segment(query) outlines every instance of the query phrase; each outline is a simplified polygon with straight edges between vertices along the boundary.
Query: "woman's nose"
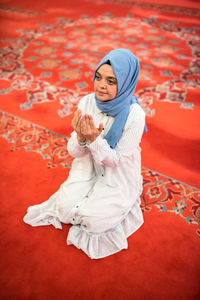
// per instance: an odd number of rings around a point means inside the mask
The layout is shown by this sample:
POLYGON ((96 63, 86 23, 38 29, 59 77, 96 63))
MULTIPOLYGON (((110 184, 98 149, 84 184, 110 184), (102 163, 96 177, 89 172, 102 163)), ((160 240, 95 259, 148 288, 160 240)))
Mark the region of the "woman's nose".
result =
POLYGON ((102 88, 106 88, 106 81, 105 80, 101 80, 99 83, 99 86, 102 88))

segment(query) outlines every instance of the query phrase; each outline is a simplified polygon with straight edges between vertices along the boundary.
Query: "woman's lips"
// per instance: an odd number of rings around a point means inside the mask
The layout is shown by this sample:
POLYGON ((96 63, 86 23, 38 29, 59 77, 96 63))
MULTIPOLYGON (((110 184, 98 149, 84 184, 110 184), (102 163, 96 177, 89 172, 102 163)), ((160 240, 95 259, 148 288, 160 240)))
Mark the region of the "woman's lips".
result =
POLYGON ((102 96, 106 95, 107 93, 99 91, 98 90, 98 94, 102 96))

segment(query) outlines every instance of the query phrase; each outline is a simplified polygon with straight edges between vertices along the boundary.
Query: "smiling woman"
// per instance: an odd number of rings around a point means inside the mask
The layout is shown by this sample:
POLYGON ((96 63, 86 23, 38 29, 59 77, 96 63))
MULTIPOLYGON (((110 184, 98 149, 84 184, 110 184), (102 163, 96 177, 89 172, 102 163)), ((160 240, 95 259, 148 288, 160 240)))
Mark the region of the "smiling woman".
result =
POLYGON ((107 54, 98 65, 94 75, 94 93, 85 96, 81 101, 72 121, 73 132, 67 146, 69 154, 75 157, 68 179, 62 184, 58 191, 42 204, 29 207, 24 221, 33 226, 49 225, 51 224, 57 228, 62 228, 61 222, 74 225, 70 228, 67 240, 68 245, 72 244, 81 249, 91 258, 102 258, 127 248, 127 237, 137 230, 143 224, 143 217, 140 206, 140 196, 142 189, 140 142, 145 126, 145 115, 137 99, 133 95, 136 86, 140 68, 138 60, 128 49, 116 49, 107 54))

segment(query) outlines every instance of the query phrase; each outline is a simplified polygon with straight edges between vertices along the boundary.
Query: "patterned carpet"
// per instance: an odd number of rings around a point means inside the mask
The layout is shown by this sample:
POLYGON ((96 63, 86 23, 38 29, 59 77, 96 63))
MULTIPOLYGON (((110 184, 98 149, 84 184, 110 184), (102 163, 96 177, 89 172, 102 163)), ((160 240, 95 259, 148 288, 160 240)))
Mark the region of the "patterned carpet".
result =
MULTIPOLYGON (((156 208, 162 212, 169 212, 184 218, 186 222, 194 227, 194 231, 200 236, 199 220, 200 198, 200 193, 199 189, 193 187, 143 167, 142 172, 144 180, 144 188, 142 198, 142 208, 144 212, 148 212, 156 208)), ((22 149, 40 154, 43 159, 47 161, 46 166, 48 168, 55 168, 59 165, 65 168, 71 168, 72 157, 70 157, 66 149, 68 138, 64 136, 55 133, 6 113, 1 113, 1 127, 0 136, 4 138, 7 142, 11 144, 10 151, 18 151, 22 149)))
MULTIPOLYGON (((200 160, 199 105, 200 79, 199 22, 200 8, 197 1, 184 1, 182 5, 157 1, 106 0, 102 1, 87 0, 74 3, 67 1, 56 1, 44 2, 39 4, 16 1, 0 1, 0 12, 2 27, 0 45, 0 138, 1 148, 0 152, 1 180, 0 186, 2 206, 1 218, 5 221, 5 216, 9 216, 0 231, 2 243, 1 254, 5 261, 2 265, 1 287, 6 286, 2 293, 2 299, 53 299, 53 294, 49 294, 46 288, 41 285, 35 292, 26 277, 26 288, 18 282, 24 271, 23 267, 20 276, 16 275, 18 258, 12 262, 15 267, 8 267, 11 256, 10 247, 15 232, 15 242, 22 247, 18 254, 21 261, 23 255, 23 245, 26 235, 32 234, 32 230, 22 223, 23 214, 29 205, 39 203, 47 199, 58 187, 66 177, 70 168, 72 159, 67 152, 66 145, 72 131, 71 120, 80 98, 93 90, 92 77, 96 64, 107 51, 117 48, 128 48, 140 59, 141 71, 136 93, 147 116, 148 133, 144 135, 142 143, 144 190, 141 198, 145 221, 144 228, 130 238, 130 250, 117 256, 117 263, 123 263, 126 254, 126 262, 132 262, 143 282, 145 277, 134 263, 135 255, 134 249, 143 252, 139 247, 151 229, 154 234, 149 236, 146 250, 149 255, 149 263, 145 267, 147 274, 152 267, 156 270, 152 245, 159 245, 160 252, 168 252, 168 264, 162 256, 163 272, 157 273, 153 282, 142 291, 135 286, 130 278, 120 292, 114 292, 115 299, 134 299, 156 299, 197 299, 200 292, 197 277, 200 273, 200 266, 198 261, 200 230, 200 187, 199 178, 200 160), (182 275, 169 292, 171 284, 167 279, 169 265, 173 270, 171 276, 174 281, 179 268, 182 275), (176 245, 178 240, 185 245, 185 253, 180 253, 180 246, 176 245), (166 281, 166 286, 157 290, 158 283, 161 279, 166 281), (172 264, 175 253, 179 254, 177 265, 172 264), (10 225, 9 235, 5 235, 8 221, 10 225), (21 285, 17 292, 12 290, 17 284, 21 285), (131 247, 133 242, 138 244, 138 248, 131 247), (13 214, 10 208, 16 205, 13 214), (14 280, 9 279, 12 271, 14 280), (183 287, 185 280, 190 282, 183 287), (155 233, 155 226, 160 229, 155 233), (173 252, 172 247, 178 247, 173 252), (28 188, 26 181, 31 184, 28 188), (133 286, 132 292, 128 289, 133 286), (168 244, 166 238, 171 240, 168 244), (17 229, 21 232, 18 236, 17 229)), ((86 257, 75 249, 64 245, 62 252, 63 258, 59 262, 67 255, 76 260, 88 268, 86 257)), ((91 299, 110 298, 112 293, 106 293, 108 281, 104 281, 105 287, 95 282, 93 287, 98 287, 97 292, 91 299)), ((112 257, 104 260, 113 270, 117 267, 112 257)), ((70 294, 67 299, 74 299, 80 294, 68 287, 70 294)), ((38 274, 25 270, 36 284, 38 274)), ((38 229, 38 233, 33 235, 39 242, 44 229, 38 229)), ((34 255, 31 249, 33 241, 24 247, 34 255)), ((88 293, 84 292, 81 299, 88 299, 88 293)), ((89 262, 91 275, 95 271, 89 262)), ((104 262, 100 267, 99 275, 105 266, 104 262)), ((45 230, 45 235, 51 235, 52 231, 45 230)), ((51 260, 51 253, 47 252, 48 258, 51 260)), ((38 257, 36 261, 39 266, 41 262, 38 257)), ((36 252, 42 254, 42 247, 36 252)), ((115 280, 119 283, 119 278, 114 275, 115 280)), ((57 299, 65 299, 64 294, 57 299)), ((83 292, 82 284, 79 290, 83 292)), ((49 272, 53 273, 53 266, 49 272)), ((129 273, 135 270, 130 268, 129 273)))

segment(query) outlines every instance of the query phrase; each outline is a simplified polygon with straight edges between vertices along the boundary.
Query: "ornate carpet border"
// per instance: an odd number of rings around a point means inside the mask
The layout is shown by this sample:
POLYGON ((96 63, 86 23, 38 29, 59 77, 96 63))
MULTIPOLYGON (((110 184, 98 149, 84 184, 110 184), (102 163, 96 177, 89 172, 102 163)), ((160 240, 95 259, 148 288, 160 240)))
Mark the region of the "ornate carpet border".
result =
POLYGON ((36 16, 41 15, 42 13, 32 10, 19 8, 11 6, 3 5, 5 4, 0 4, 0 12, 8 13, 13 14, 18 14, 25 17, 36 16))
POLYGON ((10 151, 17 151, 21 149, 28 151, 32 151, 37 153, 41 155, 43 159, 47 160, 47 168, 53 168, 59 165, 63 166, 65 168, 70 168, 72 160, 67 151, 66 146, 68 141, 68 137, 61 136, 60 134, 52 132, 49 130, 40 126, 27 121, 12 115, 6 112, 0 111, 0 137, 1 137, 7 140, 7 142, 11 144, 10 151))
POLYGON ((158 211, 164 213, 166 212, 174 214, 182 218, 189 224, 194 227, 198 236, 200 237, 200 189, 191 186, 169 177, 160 173, 156 172, 142 166, 143 184, 143 193, 141 198, 142 202, 141 206, 144 211, 158 211))

